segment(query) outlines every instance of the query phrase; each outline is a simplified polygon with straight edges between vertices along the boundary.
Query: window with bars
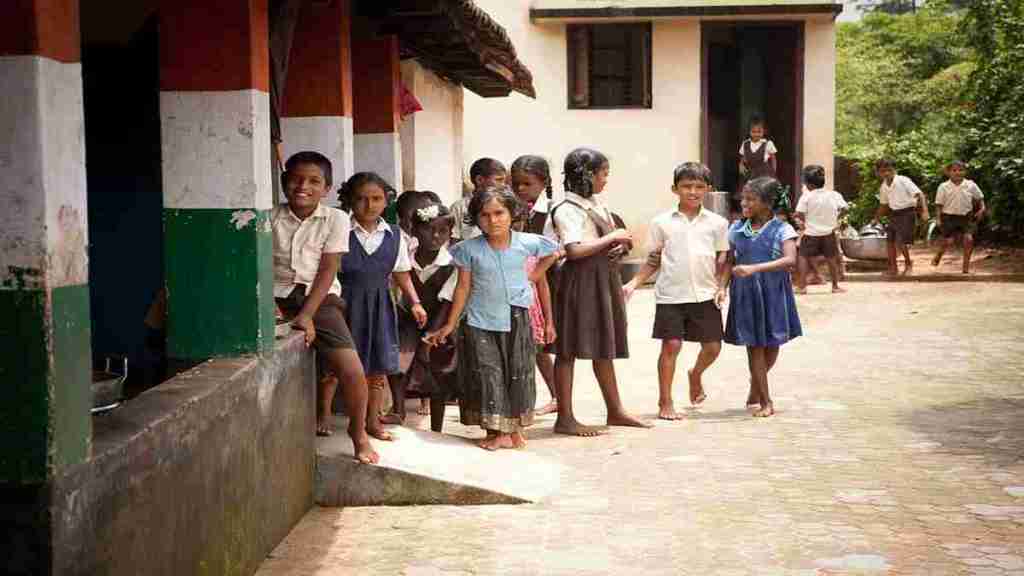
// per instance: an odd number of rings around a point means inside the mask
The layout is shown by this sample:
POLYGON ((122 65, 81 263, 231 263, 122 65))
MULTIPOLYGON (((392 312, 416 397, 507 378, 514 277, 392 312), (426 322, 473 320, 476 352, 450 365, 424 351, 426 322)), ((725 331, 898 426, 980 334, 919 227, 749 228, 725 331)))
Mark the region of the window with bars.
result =
POLYGON ((569 25, 567 29, 568 64, 568 108, 573 109, 652 108, 651 69, 651 23, 632 24, 603 24, 569 25))

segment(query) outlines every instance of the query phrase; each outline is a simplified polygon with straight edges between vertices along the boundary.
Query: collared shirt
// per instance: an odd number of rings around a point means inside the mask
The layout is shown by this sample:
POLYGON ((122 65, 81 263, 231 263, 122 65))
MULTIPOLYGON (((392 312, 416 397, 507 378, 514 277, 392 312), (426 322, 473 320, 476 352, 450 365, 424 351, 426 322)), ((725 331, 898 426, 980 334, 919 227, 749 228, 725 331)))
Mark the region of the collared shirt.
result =
POLYGON ((470 270, 472 276, 470 292, 466 308, 468 324, 479 329, 501 332, 511 331, 511 306, 529 309, 533 302, 534 295, 526 270, 526 260, 531 256, 542 258, 557 251, 557 244, 543 236, 526 233, 512 232, 509 247, 503 250, 493 249, 483 235, 461 242, 450 248, 451 255, 458 268, 470 270))
POLYGON ((741 145, 739 149, 739 153, 741 156, 745 153, 744 148, 748 141, 750 143, 752 152, 756 153, 763 148, 764 154, 763 159, 767 162, 772 155, 776 155, 778 151, 774 143, 770 140, 762 138, 762 139, 755 143, 747 139, 741 145))
POLYGON ((718 288, 717 273, 717 253, 729 251, 728 224, 726 219, 709 210, 702 208, 693 220, 678 210, 668 211, 657 216, 653 219, 648 232, 647 246, 650 252, 661 252, 661 266, 655 285, 656 302, 660 304, 671 304, 704 302, 713 299, 718 288))
POLYGON ((475 225, 465 223, 464 219, 468 211, 468 207, 472 196, 464 196, 450 206, 450 211, 454 219, 455 225, 453 228, 453 237, 459 240, 464 240, 476 237, 482 234, 481 230, 475 225))
POLYGON ((983 200, 984 195, 976 183, 968 179, 964 179, 958 186, 948 179, 937 188, 935 204, 941 206, 942 214, 957 215, 966 215, 972 213, 974 209, 974 202, 983 200))
POLYGON ((914 182, 907 177, 898 174, 894 176, 892 184, 890 185, 883 181, 880 186, 879 195, 879 200, 881 204, 888 205, 891 210, 899 210, 917 206, 918 198, 924 195, 914 182))
MULTIPOLYGON (((350 220, 347 214, 335 208, 320 204, 312 215, 303 220, 297 217, 286 203, 273 208, 271 219, 273 242, 274 297, 285 298, 294 290, 296 284, 305 285, 308 294, 316 277, 323 254, 346 253, 349 248, 350 220)), ((329 290, 330 294, 341 295, 340 282, 335 277, 329 290)))
MULTIPOLYGON (((378 218, 377 227, 373 232, 369 232, 356 221, 352 219, 352 229, 356 239, 368 255, 372 255, 382 244, 387 234, 394 234, 395 230, 399 230, 396 225, 393 229, 383 218, 378 218)), ((401 234, 399 240, 399 249, 393 272, 407 272, 411 270, 410 254, 404 238, 401 234)))
POLYGON ((805 191, 801 196, 797 204, 796 212, 805 214, 806 235, 816 237, 832 235, 838 226, 838 220, 840 212, 848 207, 848 203, 837 191, 820 188, 818 189, 805 191))
MULTIPOLYGON (((422 283, 426 283, 440 268, 450 265, 453 261, 452 257, 448 250, 442 246, 433 262, 425 266, 421 266, 414 257, 411 259, 412 269, 422 283)), ((457 272, 452 273, 441 288, 438 294, 439 299, 450 302, 452 301, 457 282, 458 275, 457 272)))
POLYGON ((597 195, 586 198, 571 192, 566 192, 566 199, 555 207, 553 218, 548 219, 553 222, 553 231, 562 245, 594 240, 599 239, 600 235, 595 224, 588 213, 588 209, 592 209, 610 224, 614 224, 610 211, 597 195))

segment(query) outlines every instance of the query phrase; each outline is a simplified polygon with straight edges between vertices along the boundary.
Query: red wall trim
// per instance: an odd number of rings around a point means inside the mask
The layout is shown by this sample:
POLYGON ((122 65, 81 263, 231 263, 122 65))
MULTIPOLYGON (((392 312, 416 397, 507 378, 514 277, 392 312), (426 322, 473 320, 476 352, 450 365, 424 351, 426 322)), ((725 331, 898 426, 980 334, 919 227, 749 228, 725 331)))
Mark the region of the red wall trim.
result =
POLYGON ((0 0, 0 56, 37 55, 68 63, 79 62, 81 58, 80 35, 79 0, 0 0))
POLYGON ((358 58, 353 59, 352 68, 353 78, 358 80, 358 86, 354 87, 353 103, 354 107, 353 121, 355 134, 368 134, 398 132, 400 122, 400 64, 398 39, 394 36, 386 36, 369 40, 354 40, 352 44, 353 52, 359 54, 358 58))
POLYGON ((351 25, 350 0, 335 0, 328 5, 307 5, 297 22, 289 62, 286 87, 284 91, 283 117, 337 116, 353 116, 352 92, 351 25))
POLYGON ((161 89, 165 91, 221 91, 255 89, 269 92, 269 55, 268 0, 218 0, 215 7, 207 0, 164 0, 160 6, 161 89))

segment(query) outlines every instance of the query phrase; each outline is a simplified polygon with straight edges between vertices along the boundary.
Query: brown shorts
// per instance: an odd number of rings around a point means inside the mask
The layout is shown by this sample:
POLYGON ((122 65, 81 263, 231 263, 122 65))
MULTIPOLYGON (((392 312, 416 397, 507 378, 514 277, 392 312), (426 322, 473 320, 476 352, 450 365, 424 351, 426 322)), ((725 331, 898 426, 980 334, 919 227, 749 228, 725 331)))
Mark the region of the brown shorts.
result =
POLYGON ((917 207, 910 207, 892 211, 889 215, 889 224, 887 231, 889 239, 899 245, 913 244, 916 224, 917 207))
MULTIPOLYGON (((316 332, 316 338, 313 343, 314 348, 319 352, 332 349, 355 349, 354 342, 344 317, 344 301, 335 294, 328 294, 323 301, 313 316, 313 322, 316 332)), ((305 286, 297 285, 290 295, 285 298, 277 298, 276 302, 287 318, 291 319, 299 313, 305 300, 305 286)))
POLYGON ((943 214, 941 232, 944 237, 948 238, 966 234, 974 234, 976 230, 976 223, 972 215, 951 215, 943 214))
POLYGON ((653 330, 653 339, 680 339, 691 342, 717 342, 722 340, 723 334, 722 313, 712 300, 698 303, 668 304, 657 304, 653 330))
POLYGON ((822 256, 828 259, 835 258, 838 254, 837 240, 834 234, 822 236, 816 236, 804 235, 800 244, 800 255, 807 258, 812 258, 818 256, 822 256))

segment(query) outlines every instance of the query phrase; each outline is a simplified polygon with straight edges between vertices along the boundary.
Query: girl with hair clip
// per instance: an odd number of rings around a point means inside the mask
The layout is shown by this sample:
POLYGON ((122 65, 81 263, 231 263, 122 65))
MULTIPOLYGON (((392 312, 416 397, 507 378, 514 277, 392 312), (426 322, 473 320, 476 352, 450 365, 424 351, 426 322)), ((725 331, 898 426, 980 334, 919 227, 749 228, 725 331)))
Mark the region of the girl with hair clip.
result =
POLYGON ((600 430, 578 423, 572 409, 572 391, 575 359, 592 359, 593 369, 607 406, 607 426, 650 427, 625 411, 619 394, 613 360, 628 357, 626 317, 618 259, 632 249, 632 237, 628 230, 617 227, 612 213, 600 198, 608 180, 609 162, 606 156, 594 149, 580 148, 569 153, 564 164, 566 198, 550 211, 554 230, 564 248, 566 259, 560 271, 554 315, 557 330, 555 371, 557 391, 558 415, 555 425, 555 433, 582 436, 597 436, 600 430))

